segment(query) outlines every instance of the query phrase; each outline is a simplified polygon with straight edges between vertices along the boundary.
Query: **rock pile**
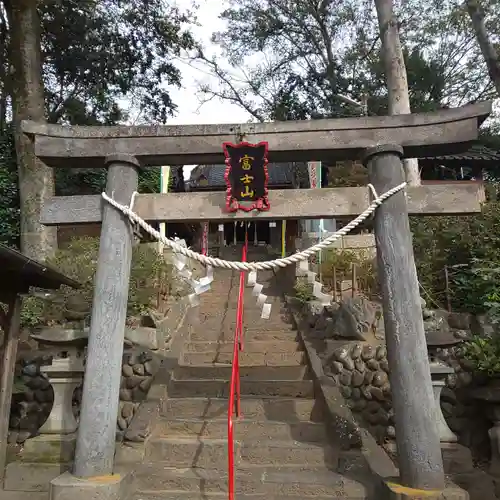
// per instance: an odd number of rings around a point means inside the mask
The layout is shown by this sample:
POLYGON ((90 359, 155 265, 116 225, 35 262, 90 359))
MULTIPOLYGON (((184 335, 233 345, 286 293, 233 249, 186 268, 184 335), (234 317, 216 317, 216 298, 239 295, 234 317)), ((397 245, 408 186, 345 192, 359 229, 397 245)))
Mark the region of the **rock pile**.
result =
POLYGON ((384 338, 384 330, 383 326, 382 313, 380 305, 361 296, 357 296, 343 300, 338 304, 333 304, 324 308, 320 305, 313 302, 308 304, 307 322, 309 326, 315 330, 315 334, 318 338, 331 339, 338 339, 366 341, 370 341, 384 338))
POLYGON ((139 403, 132 402, 128 401, 120 401, 119 412, 117 420, 118 435, 121 439, 124 433, 127 429, 131 422, 134 416, 139 405, 139 403))

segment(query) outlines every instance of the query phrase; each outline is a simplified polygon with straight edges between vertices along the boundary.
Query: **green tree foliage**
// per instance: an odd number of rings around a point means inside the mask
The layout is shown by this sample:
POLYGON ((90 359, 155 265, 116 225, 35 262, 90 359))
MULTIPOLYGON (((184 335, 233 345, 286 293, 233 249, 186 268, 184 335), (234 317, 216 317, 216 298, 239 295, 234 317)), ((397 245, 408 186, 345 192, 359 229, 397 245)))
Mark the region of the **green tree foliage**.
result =
MULTIPOLYGON (((177 108, 170 98, 169 89, 181 84, 181 73, 174 63, 178 54, 193 47, 193 39, 188 29, 194 18, 192 13, 182 12, 171 3, 161 0, 44 0, 39 2, 43 71, 46 101, 46 114, 49 122, 77 125, 112 125, 131 119, 136 123, 165 123, 177 108)), ((0 205, 2 212, 0 227, 0 241, 15 245, 18 241, 19 202, 14 154, 6 127, 11 115, 11 88, 9 76, 9 26, 7 13, 11 7, 11 1, 1 0, 0 5, 0 110, 0 205)), ((97 194, 103 191, 105 184, 105 171, 58 170, 56 174, 56 193, 61 195, 80 194, 97 194)), ((140 192, 159 191, 159 167, 141 172, 139 182, 140 192)))
MULTIPOLYGON (((204 85, 199 89, 202 99, 219 98, 233 102, 246 110, 257 119, 303 119, 324 116, 345 116, 362 114, 362 108, 351 103, 346 97, 362 103, 367 99, 368 114, 385 114, 387 93, 380 55, 379 30, 372 0, 325 0, 318 2, 300 0, 291 3, 285 0, 231 0, 221 17, 229 23, 227 29, 212 36, 221 48, 222 56, 214 59, 200 52, 200 58, 219 81, 217 86, 204 85)), ((452 0, 433 0, 423 3, 419 0, 395 1, 405 56, 412 109, 422 111, 451 106, 458 106, 494 96, 494 91, 468 16, 462 5, 452 0)), ((488 30, 493 35, 500 33, 500 6, 493 0, 489 0, 488 30)))
MULTIPOLYGON (((79 194, 100 194, 105 190, 106 182, 106 169, 99 170, 65 169, 58 169, 56 172, 56 195, 67 196, 79 194)), ((139 184, 138 188, 140 193, 157 193, 160 189, 160 177, 161 167, 150 167, 145 169, 141 169, 139 173, 139 184)))
POLYGON ((132 119, 152 123, 165 123, 176 107, 169 96, 169 86, 180 86, 181 74, 173 62, 181 51, 192 47, 193 41, 187 28, 190 14, 180 12, 178 8, 162 0, 63 0, 59 1, 45 0, 40 3, 45 86, 47 91, 47 109, 49 122, 66 122, 74 124, 114 124, 124 118, 123 101, 130 100, 136 114, 132 119))
POLYGON ((349 3, 317 2, 300 1, 291 3, 285 0, 232 0, 221 16, 229 24, 226 31, 214 34, 213 40, 220 45, 224 52, 224 56, 234 68, 243 67, 246 75, 243 84, 231 76, 231 70, 200 54, 222 83, 218 92, 206 86, 200 90, 208 97, 217 96, 237 103, 260 120, 269 117, 279 119, 304 118, 352 113, 352 108, 341 96, 349 93, 349 85, 353 79, 348 78, 342 65, 343 47, 338 42, 351 27, 354 14, 349 3), (246 60, 251 57, 259 62, 254 65, 247 65, 246 60))
POLYGON ((500 267, 500 202, 492 201, 485 204, 481 214, 457 217, 440 217, 412 218, 411 223, 415 256, 419 278, 424 289, 439 305, 446 306, 446 287, 444 271, 446 265, 450 276, 449 291, 452 306, 454 310, 482 313, 490 309, 492 296, 499 293, 497 274, 500 267))
POLYGON ((0 242, 8 246, 15 247, 19 247, 19 195, 17 179, 17 169, 15 161, 14 144, 13 135, 8 128, 0 138, 0 242))

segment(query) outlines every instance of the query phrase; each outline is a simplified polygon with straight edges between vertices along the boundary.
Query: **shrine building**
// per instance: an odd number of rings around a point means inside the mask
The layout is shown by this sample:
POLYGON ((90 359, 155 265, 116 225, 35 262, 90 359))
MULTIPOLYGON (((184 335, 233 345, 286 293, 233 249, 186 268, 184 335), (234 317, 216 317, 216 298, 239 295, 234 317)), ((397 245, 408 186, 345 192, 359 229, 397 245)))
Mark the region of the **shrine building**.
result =
MULTIPOLYGON (((285 163, 269 163, 267 167, 269 176, 268 181, 268 188, 271 192, 275 189, 293 189, 310 187, 307 178, 307 164, 285 163)), ((208 191, 220 191, 223 199, 227 188, 224 176, 226 167, 223 163, 214 165, 199 165, 192 170, 190 179, 186 184, 186 189, 193 192, 208 191)), ((210 222, 208 230, 208 254, 213 255, 219 255, 224 248, 243 244, 245 237, 245 229, 242 223, 236 222, 228 222, 221 224, 210 222)), ((281 253, 283 229, 282 221, 264 221, 250 222, 248 228, 249 245, 265 247, 272 252, 281 253)), ((286 220, 285 240, 287 253, 294 251, 295 243, 299 230, 299 224, 297 220, 286 220)), ((201 226, 192 245, 195 249, 200 249, 202 245, 203 232, 201 226)))

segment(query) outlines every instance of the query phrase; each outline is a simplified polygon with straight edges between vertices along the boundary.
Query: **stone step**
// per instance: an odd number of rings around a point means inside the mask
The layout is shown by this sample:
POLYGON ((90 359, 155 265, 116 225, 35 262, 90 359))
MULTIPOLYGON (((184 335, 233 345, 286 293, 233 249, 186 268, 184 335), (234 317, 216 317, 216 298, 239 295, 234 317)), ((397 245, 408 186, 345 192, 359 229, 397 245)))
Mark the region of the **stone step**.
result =
MULTIPOLYGON (((205 321, 210 322, 213 320, 220 321, 224 318, 226 322, 234 323, 237 316, 237 312, 236 308, 227 308, 226 305, 221 306, 220 304, 214 304, 204 310, 200 308, 197 312, 205 321)), ((278 321, 285 322, 289 321, 285 315, 277 309, 271 309, 270 316, 268 319, 261 318, 262 306, 253 306, 250 308, 245 308, 243 314, 244 320, 251 318, 259 321, 260 322, 269 322, 278 321)))
MULTIPOLYGON (((303 398, 309 398, 314 397, 314 385, 312 380, 270 380, 260 381, 244 379, 241 382, 241 395, 296 397, 303 398)), ((169 382, 168 393, 169 397, 206 397, 227 398, 230 391, 229 383, 228 379, 203 380, 197 379, 189 379, 177 380, 174 375, 169 382)))
MULTIPOLYGON (((298 336, 297 331, 291 330, 279 329, 274 327, 269 329, 245 329, 243 336, 246 342, 263 341, 298 341, 298 336)), ((191 333, 190 338, 190 342, 207 341, 231 341, 234 339, 235 329, 233 328, 222 329, 219 325, 219 329, 211 329, 202 324, 191 333)))
MULTIPOLYGON (((210 311, 209 306, 213 306, 221 304, 224 304, 228 309, 236 311, 238 304, 237 296, 239 291, 234 289, 228 294, 228 293, 209 296, 204 294, 201 298, 199 308, 200 310, 206 310, 210 311), (233 299, 232 295, 236 296, 233 299)), ((271 304, 273 311, 285 313, 286 311, 286 307, 283 302, 279 298, 267 296, 266 303, 271 304)), ((249 293, 245 297, 245 299, 243 303, 245 311, 258 307, 257 301, 257 297, 253 296, 249 293)), ((267 293, 263 289, 263 294, 267 293)))
MULTIPOLYGON (((283 364, 274 366, 257 364, 258 365, 240 366, 239 368, 240 380, 265 381, 278 379, 297 380, 303 380, 309 368, 299 361, 297 362, 290 360, 287 365, 283 364)), ((187 365, 179 364, 174 371, 174 375, 177 380, 192 379, 224 379, 229 380, 232 373, 232 364, 213 364, 187 365)))
MULTIPOLYGON (((245 443, 250 443, 256 440, 286 441, 289 447, 294 447, 294 441, 300 443, 320 443, 328 441, 327 432, 324 423, 303 421, 296 422, 258 421, 251 420, 243 414, 241 419, 234 418, 235 438, 245 443)), ((227 439, 227 414, 228 408, 226 407, 226 417, 213 420, 195 419, 180 419, 170 420, 163 418, 156 423, 154 434, 161 437, 186 438, 194 439, 196 437, 215 439, 227 439)))
MULTIPOLYGON (((229 493, 211 493, 183 491, 172 491, 167 491, 158 492, 144 491, 135 493, 131 500, 217 500, 227 500, 229 493)), ((290 495, 280 496, 265 494, 238 494, 238 500, 303 500, 303 496, 290 495)), ((334 496, 335 497, 329 496, 314 496, 314 500, 332 500, 332 498, 341 498, 344 500, 360 500, 366 498, 365 496, 361 497, 355 496, 356 497, 334 496)), ((35 499, 31 498, 31 500, 49 500, 45 498, 35 499)))
MULTIPOLYGON (((236 468, 235 490, 241 500, 241 495, 249 495, 253 499, 255 494, 259 500, 283 496, 302 500, 306 497, 322 498, 338 498, 350 500, 363 500, 367 498, 375 498, 373 486, 364 478, 362 483, 357 481, 350 476, 346 477, 326 468, 317 468, 309 466, 269 467, 256 466, 248 469, 236 468)), ((228 485, 227 466, 220 469, 190 468, 171 468, 158 465, 140 465, 136 471, 136 485, 142 496, 136 497, 145 499, 145 493, 173 500, 173 494, 185 493, 187 498, 207 498, 203 495, 219 494, 221 498, 227 498, 228 485)))
MULTIPOLYGON (((239 363, 240 367, 255 366, 283 366, 300 365, 304 363, 305 357, 305 353, 300 351, 284 352, 252 352, 247 350, 247 345, 243 351, 239 352, 239 363)), ((231 364, 233 359, 233 350, 224 352, 214 351, 209 352, 185 353, 181 356, 180 365, 226 364, 231 364)))
POLYGON ((243 467, 250 465, 279 466, 290 465, 324 466, 328 466, 334 470, 338 467, 339 457, 338 451, 329 446, 322 446, 312 443, 292 441, 278 441, 277 439, 257 444, 242 444, 240 452, 240 458, 243 467))
MULTIPOLYGON (((287 330, 293 330, 294 326, 285 319, 277 315, 275 316, 271 315, 270 319, 262 319, 260 309, 257 313, 253 314, 246 313, 244 316, 243 326, 245 330, 265 329, 266 330, 274 329, 287 330)), ((212 313, 210 316, 204 317, 200 313, 200 322, 205 329, 216 329, 220 330, 221 328, 233 330, 236 324, 236 313, 226 316, 216 316, 212 313)))
MULTIPOLYGON (((238 282, 233 284, 231 288, 222 288, 212 289, 204 295, 209 299, 218 296, 224 296, 229 303, 236 304, 238 303, 239 279, 238 282)), ((263 285, 262 293, 267 295, 267 300, 271 303, 284 305, 284 303, 282 295, 278 293, 276 289, 272 284, 257 280, 259 283, 263 285)), ((246 305, 257 301, 257 297, 252 294, 253 290, 253 286, 245 286, 244 297, 243 303, 246 305)))
MULTIPOLYGON (((244 343, 244 353, 265 353, 269 352, 274 353, 292 353, 295 351, 301 351, 302 349, 299 343, 295 340, 275 341, 254 341, 252 340, 244 343)), ((233 353, 234 342, 228 341, 216 342, 218 341, 206 342, 200 341, 198 342, 190 342, 186 343, 183 349, 185 353, 203 353, 212 351, 216 351, 218 353, 233 353)))
MULTIPOLYGON (((208 319, 212 317, 236 317, 237 309, 237 303, 230 302, 221 298, 213 301, 204 302, 202 297, 200 304, 196 309, 199 314, 204 316, 208 319)), ((267 300, 266 303, 271 304, 271 317, 282 318, 290 318, 289 314, 286 308, 280 303, 273 303, 267 300)), ((253 314, 253 315, 260 314, 262 310, 262 305, 258 304, 256 299, 245 304, 243 309, 244 315, 253 314)))
MULTIPOLYGON (((227 437, 224 439, 192 438, 162 437, 153 437, 147 441, 146 449, 145 460, 152 462, 163 462, 168 465, 174 465, 177 467, 193 467, 197 468, 214 467, 223 467, 227 465, 228 455, 228 446, 227 437)), ((235 440, 234 445, 235 464, 240 461, 240 443, 235 440)))
MULTIPOLYGON (((209 324, 224 322, 225 325, 235 324, 237 313, 236 307, 235 309, 228 308, 224 305, 219 305, 215 304, 204 310, 202 309, 195 311, 203 321, 209 324)), ((250 321, 258 321, 259 323, 277 323, 288 324, 290 321, 283 313, 276 309, 276 310, 271 309, 269 318, 265 319, 261 317, 262 311, 262 307, 256 307, 245 309, 243 313, 244 324, 248 326, 250 321)))
MULTIPOLYGON (((245 310, 243 314, 244 327, 249 328, 253 326, 253 322, 257 322, 259 326, 262 325, 277 325, 275 324, 285 325, 291 328, 292 321, 285 315, 277 311, 271 310, 270 318, 267 319, 261 318, 262 308, 250 310, 245 310)), ((230 326, 235 324, 237 315, 235 310, 218 309, 215 304, 211 309, 211 310, 205 313, 198 312, 199 315, 209 327, 220 325, 221 323, 225 326, 230 326)))
MULTIPOLYGON (((311 421, 315 422, 323 420, 323 404, 317 400, 296 398, 268 398, 246 397, 241 399, 241 410, 243 417, 255 421, 262 420, 284 422, 311 421)), ((227 417, 228 407, 228 399, 216 398, 205 398, 171 398, 162 402, 161 415, 169 419, 198 418, 210 419, 227 417)))

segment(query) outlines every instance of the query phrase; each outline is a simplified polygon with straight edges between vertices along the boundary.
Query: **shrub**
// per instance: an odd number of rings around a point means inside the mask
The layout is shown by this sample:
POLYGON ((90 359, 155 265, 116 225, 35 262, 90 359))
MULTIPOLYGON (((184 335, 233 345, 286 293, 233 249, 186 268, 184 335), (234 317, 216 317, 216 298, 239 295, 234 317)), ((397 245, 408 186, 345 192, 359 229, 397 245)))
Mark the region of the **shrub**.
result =
POLYGON ((295 293, 295 297, 301 302, 305 303, 310 301, 314 299, 313 290, 313 284, 309 283, 303 278, 299 278, 296 282, 294 288, 295 293))
MULTIPOLYGON (((22 322, 24 326, 34 326, 40 324, 64 323, 64 310, 69 303, 76 301, 86 304, 89 312, 93 301, 94 279, 97 265, 99 246, 98 238, 83 237, 74 239, 64 248, 58 250, 55 255, 47 264, 51 265, 63 274, 75 280, 81 284, 81 288, 75 290, 68 287, 63 287, 48 300, 44 300, 37 297, 27 297, 23 303, 22 322)), ((133 249, 127 316, 130 317, 139 315, 152 307, 157 299, 160 292, 163 296, 172 294, 172 269, 151 245, 136 245, 133 249)))
POLYGON ((500 267, 500 202, 492 201, 484 204, 481 213, 467 216, 448 216, 411 218, 411 224, 416 264, 420 282, 437 303, 445 304, 446 283, 444 277, 444 267, 448 266, 450 281, 450 296, 452 308, 457 311, 464 311, 481 314, 490 308, 486 305, 492 292, 492 270, 500 267))
POLYGON ((463 358, 469 360, 471 363, 473 368, 476 372, 486 374, 491 377, 496 376, 500 373, 500 337, 496 335, 491 337, 484 337, 476 336, 462 345, 460 349, 463 358))
POLYGON ((334 278, 339 282, 352 279, 352 275, 353 265, 356 269, 356 279, 359 290, 370 297, 378 296, 378 284, 375 263, 375 259, 369 255, 364 251, 357 251, 333 249, 327 249, 322 252, 321 272, 323 284, 328 291, 334 290, 334 278))

